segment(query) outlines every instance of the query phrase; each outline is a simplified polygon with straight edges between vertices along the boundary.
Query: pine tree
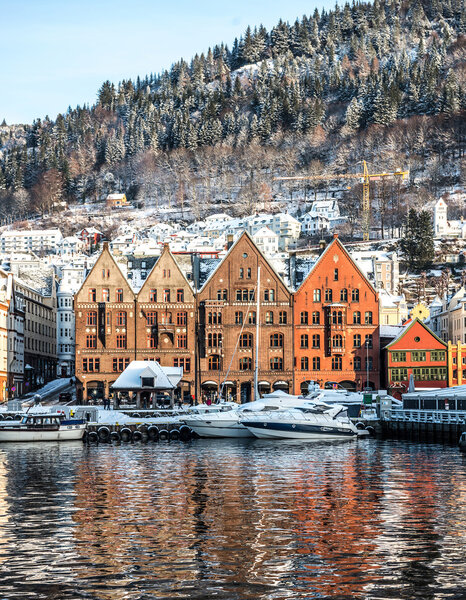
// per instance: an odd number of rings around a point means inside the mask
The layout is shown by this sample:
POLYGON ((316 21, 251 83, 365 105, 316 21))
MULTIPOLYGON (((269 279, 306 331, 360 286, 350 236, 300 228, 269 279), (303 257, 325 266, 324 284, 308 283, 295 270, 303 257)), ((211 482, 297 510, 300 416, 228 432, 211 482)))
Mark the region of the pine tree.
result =
POLYGON ((401 250, 404 255, 405 261, 410 269, 418 271, 425 269, 431 264, 434 256, 434 245, 432 217, 429 211, 422 211, 418 213, 415 209, 410 209, 404 224, 404 235, 399 244, 401 250))

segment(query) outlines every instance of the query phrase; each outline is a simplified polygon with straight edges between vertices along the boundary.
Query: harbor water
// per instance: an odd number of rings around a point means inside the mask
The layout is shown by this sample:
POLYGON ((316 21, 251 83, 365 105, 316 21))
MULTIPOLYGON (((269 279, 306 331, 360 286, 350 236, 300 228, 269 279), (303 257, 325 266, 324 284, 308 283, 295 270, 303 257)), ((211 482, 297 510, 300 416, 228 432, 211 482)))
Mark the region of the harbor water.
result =
POLYGON ((81 443, 3 444, 0 448, 0 599, 94 600, 209 599, 241 600, 258 599, 466 599, 466 458, 456 447, 395 441, 366 439, 355 442, 329 443, 274 442, 258 440, 196 440, 186 443, 87 446, 81 443))

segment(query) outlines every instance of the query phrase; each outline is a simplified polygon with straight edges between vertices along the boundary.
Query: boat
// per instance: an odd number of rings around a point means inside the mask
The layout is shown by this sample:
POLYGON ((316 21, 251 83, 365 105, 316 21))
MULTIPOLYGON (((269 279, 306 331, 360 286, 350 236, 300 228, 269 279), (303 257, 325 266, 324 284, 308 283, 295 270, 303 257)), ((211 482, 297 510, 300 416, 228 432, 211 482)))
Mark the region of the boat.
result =
POLYGON ((347 415, 346 407, 341 405, 330 406, 323 403, 306 402, 296 408, 279 410, 274 412, 266 411, 243 416, 240 421, 255 437, 269 439, 297 439, 310 440, 327 439, 331 440, 346 439, 354 439, 358 437, 359 432, 347 415))
POLYGON ((66 419, 62 413, 42 413, 38 414, 25 414, 20 421, 10 422, 4 425, 0 425, 0 442, 25 442, 79 440, 83 438, 86 428, 86 420, 66 419))
POLYGON ((286 408, 290 408, 302 404, 303 399, 298 396, 290 395, 280 390, 277 390, 257 400, 225 410, 214 413, 202 414, 187 416, 183 419, 185 424, 201 437, 213 437, 217 438, 222 437, 236 438, 255 437, 240 421, 243 416, 252 413, 256 414, 264 411, 269 412, 286 408))

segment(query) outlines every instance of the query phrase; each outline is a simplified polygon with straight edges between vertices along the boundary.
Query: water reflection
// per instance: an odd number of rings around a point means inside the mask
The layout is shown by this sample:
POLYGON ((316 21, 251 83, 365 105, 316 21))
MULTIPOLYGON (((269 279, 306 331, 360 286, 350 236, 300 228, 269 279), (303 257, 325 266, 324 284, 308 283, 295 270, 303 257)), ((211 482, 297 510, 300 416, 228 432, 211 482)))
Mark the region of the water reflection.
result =
POLYGON ((80 444, 3 445, 0 449, 0 598, 82 598, 122 600, 178 598, 272 599, 351 598, 460 598, 466 576, 465 558, 466 492, 464 460, 455 448, 366 440, 357 443, 327 444, 278 443, 255 440, 196 441, 186 444, 87 447, 80 444))

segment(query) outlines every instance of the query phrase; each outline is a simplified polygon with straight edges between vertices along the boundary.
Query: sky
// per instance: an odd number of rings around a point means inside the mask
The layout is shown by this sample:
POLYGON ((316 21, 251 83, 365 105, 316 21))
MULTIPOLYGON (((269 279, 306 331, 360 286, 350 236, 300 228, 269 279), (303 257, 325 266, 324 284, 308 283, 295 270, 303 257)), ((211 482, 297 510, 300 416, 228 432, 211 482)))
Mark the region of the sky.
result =
POLYGON ((33 119, 47 115, 53 119, 70 106, 94 103, 101 84, 108 79, 114 83, 167 69, 180 58, 188 60, 196 53, 200 53, 223 41, 231 47, 232 41, 243 34, 247 26, 263 24, 270 30, 280 18, 291 23, 304 14, 312 14, 315 8, 332 8, 336 2, 327 0, 266 0, 235 0, 231 1, 191 0, 23 0, 0 0, 0 8, 3 22, 0 40, 0 80, 2 84, 0 94, 0 123, 4 117, 7 123, 31 123, 33 119))

